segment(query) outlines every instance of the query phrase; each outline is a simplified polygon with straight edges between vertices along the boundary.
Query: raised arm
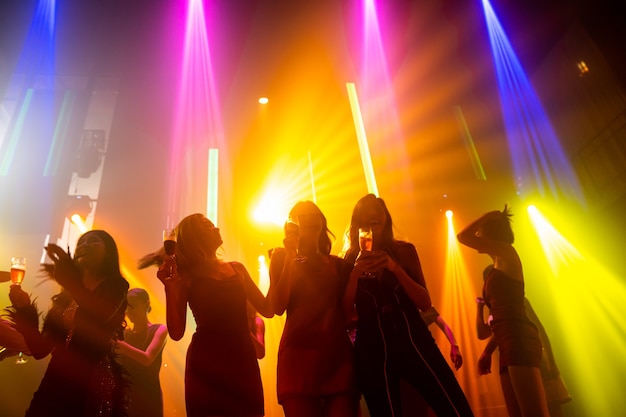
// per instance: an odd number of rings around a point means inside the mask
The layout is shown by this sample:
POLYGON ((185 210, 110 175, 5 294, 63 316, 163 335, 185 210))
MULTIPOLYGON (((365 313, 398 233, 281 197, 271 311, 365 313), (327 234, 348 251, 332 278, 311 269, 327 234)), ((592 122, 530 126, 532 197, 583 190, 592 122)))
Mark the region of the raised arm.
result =
POLYGON ((238 275, 242 280, 245 292, 248 299, 258 313, 267 318, 273 317, 274 313, 270 301, 260 290, 256 284, 252 279, 244 265, 237 262, 233 262, 232 265, 238 275))
POLYGON ((270 278, 270 287, 268 295, 271 303, 274 314, 281 315, 285 312, 289 303, 291 284, 291 271, 296 255, 296 250, 278 248, 274 250, 270 262, 269 272, 270 278))
POLYGON ((118 341, 116 345, 116 352, 134 360, 144 366, 149 366, 163 349, 166 343, 168 331, 165 325, 159 325, 159 326, 145 351, 137 348, 123 341, 118 341))
POLYGON ((166 300, 166 321, 168 333, 172 339, 177 341, 181 339, 185 333, 189 283, 189 278, 179 275, 175 258, 171 257, 165 257, 164 261, 157 273, 157 277, 163 282, 165 288, 166 300))
POLYGON ((9 297, 13 305, 9 310, 9 314, 15 324, 15 329, 23 338, 20 344, 14 347, 28 347, 24 351, 28 350, 30 354, 37 359, 41 359, 49 355, 55 346, 54 341, 51 337, 46 337, 45 333, 39 332, 39 314, 36 304, 30 300, 30 296, 19 286, 14 285, 10 287, 9 297))

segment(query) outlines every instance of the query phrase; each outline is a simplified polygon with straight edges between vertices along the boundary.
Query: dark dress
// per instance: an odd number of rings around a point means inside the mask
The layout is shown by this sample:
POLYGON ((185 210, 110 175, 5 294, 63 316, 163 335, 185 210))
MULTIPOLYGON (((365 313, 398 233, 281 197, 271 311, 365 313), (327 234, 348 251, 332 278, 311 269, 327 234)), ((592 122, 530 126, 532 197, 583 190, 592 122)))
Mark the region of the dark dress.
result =
POLYGON ((38 359, 47 356, 47 348, 41 348, 51 342, 54 346, 48 366, 26 413, 26 417, 70 416, 93 417, 122 416, 126 415, 125 389, 127 388, 122 369, 114 360, 113 341, 120 335, 126 307, 126 295, 129 284, 123 279, 106 279, 92 292, 87 293, 87 298, 82 305, 78 306, 73 301, 70 293, 65 291, 53 298, 53 303, 45 318, 42 334, 37 331, 37 311, 34 305, 13 310, 12 316, 23 335, 33 355, 38 359), (43 343, 44 338, 49 342, 43 343))
MULTIPOLYGON (((129 397, 130 401, 128 413, 129 417, 163 417, 163 397, 160 383, 159 374, 162 362, 162 357, 163 349, 161 349, 151 364, 147 366, 141 364, 134 360, 122 355, 117 357, 118 362, 125 368, 128 373, 131 384, 129 397)), ((144 331, 140 332, 136 332, 129 330, 125 330, 125 341, 132 346, 143 351, 147 349, 161 325, 157 324, 152 324, 144 331)))
POLYGON ((231 264, 238 275, 226 280, 216 280, 206 276, 194 276, 189 291, 189 305, 193 313, 197 327, 187 351, 185 375, 185 392, 187 417, 264 415, 264 401, 259 367, 248 327, 247 310, 247 300, 240 272, 243 265, 232 262, 231 264))
POLYGON ((542 356, 542 346, 537 327, 527 318, 524 302, 524 282, 512 279, 500 270, 494 268, 484 281, 483 296, 493 318, 490 325, 500 353, 500 372, 504 371, 508 366, 524 366, 539 367, 542 356))
MULTIPOLYGON (((355 300, 358 316, 355 348, 358 382, 372 417, 401 416, 400 381, 404 380, 417 389, 436 414, 441 417, 462 416, 473 416, 472 410, 449 365, 441 353, 417 308, 408 296, 394 274, 385 269, 375 277, 359 279, 355 300)), ((396 241, 388 252, 410 277, 422 286, 426 286, 418 256, 414 246, 407 242, 396 241)))
MULTIPOLYGON (((357 394, 354 372, 353 348, 349 338, 341 304, 351 267, 346 261, 335 256, 320 256, 317 260, 309 258, 305 263, 294 263, 292 271, 292 286, 287 307, 287 316, 279 347, 277 369, 277 394, 279 403, 292 398, 316 398, 341 394, 357 394)), ((276 250, 272 256, 272 261, 282 263, 285 255, 284 250, 276 250)))

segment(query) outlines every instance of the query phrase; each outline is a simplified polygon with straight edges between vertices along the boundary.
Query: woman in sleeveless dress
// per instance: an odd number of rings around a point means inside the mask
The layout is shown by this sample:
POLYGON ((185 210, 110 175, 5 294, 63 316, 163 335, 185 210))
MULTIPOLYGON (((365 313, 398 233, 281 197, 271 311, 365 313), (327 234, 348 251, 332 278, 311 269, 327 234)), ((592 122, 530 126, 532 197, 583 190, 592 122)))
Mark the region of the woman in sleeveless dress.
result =
POLYGON ((331 240, 325 217, 319 208, 311 201, 303 201, 295 204, 289 214, 289 220, 285 227, 284 247, 273 250, 270 263, 270 295, 275 314, 281 315, 286 311, 287 315, 278 353, 277 380, 278 401, 283 407, 286 417, 356 417, 358 412, 358 397, 354 376, 352 347, 347 330, 347 320, 343 314, 341 303, 351 266, 342 259, 330 254, 331 240))
POLYGON ((483 297, 485 305, 489 307, 492 318, 490 325, 493 334, 478 362, 479 374, 490 373, 492 352, 498 347, 500 354, 500 379, 508 412, 511 417, 549 417, 539 366, 541 361, 542 347, 537 329, 527 317, 524 304, 524 280, 521 261, 517 252, 513 246, 514 236, 511 224, 511 214, 506 204, 503 211, 492 211, 483 215, 464 228, 457 236, 459 242, 491 257, 494 267, 486 278, 483 287, 483 297))
POLYGON ((188 417, 228 416, 247 417, 264 416, 264 401, 259 367, 250 334, 247 315, 247 300, 262 315, 269 318, 273 316, 269 302, 258 288, 243 265, 237 262, 226 262, 218 259, 216 252, 222 243, 219 230, 211 221, 201 214, 193 214, 184 218, 178 225, 175 232, 176 244, 175 256, 165 256, 157 275, 165 285, 167 326, 170 337, 179 341, 185 334, 187 305, 191 308, 197 327, 187 351, 185 375, 185 398, 188 417))
MULTIPOLYGON (((392 218, 383 199, 369 193, 355 204, 347 234, 349 245, 344 258, 354 265, 343 301, 346 316, 350 316, 356 307, 357 323, 355 343, 356 371, 359 385, 372 417, 400 416, 407 401, 401 400, 402 384, 407 383, 413 389, 418 391, 438 417, 473 417, 473 412, 454 374, 419 313, 430 309, 431 301, 415 245, 394 238, 392 218), (372 233, 372 248, 361 247, 359 228, 369 228, 372 233)), ((412 415, 419 415, 414 409, 412 415)))
POLYGON ((44 269, 61 287, 61 292, 52 298, 52 304, 45 317, 41 331, 39 327, 39 314, 36 303, 19 285, 11 286, 9 297, 12 303, 10 315, 18 331, 22 334, 32 356, 38 360, 51 356, 47 368, 26 412, 26 417, 70 416, 93 417, 126 417, 126 396, 127 384, 121 368, 114 358, 114 345, 122 335, 128 283, 121 274, 117 246, 111 235, 101 229, 85 232, 79 239, 73 257, 56 244, 50 244, 44 249, 55 265, 44 265, 44 269))
POLYGON ((125 316, 132 322, 132 327, 127 327, 124 333, 124 341, 119 341, 116 346, 117 360, 128 373, 131 384, 129 396, 130 400, 128 415, 132 417, 164 417, 163 396, 159 377, 162 361, 162 354, 165 346, 167 335, 166 325, 149 322, 148 314, 151 310, 149 294, 144 288, 134 288, 128 291, 127 298, 128 303, 125 316))

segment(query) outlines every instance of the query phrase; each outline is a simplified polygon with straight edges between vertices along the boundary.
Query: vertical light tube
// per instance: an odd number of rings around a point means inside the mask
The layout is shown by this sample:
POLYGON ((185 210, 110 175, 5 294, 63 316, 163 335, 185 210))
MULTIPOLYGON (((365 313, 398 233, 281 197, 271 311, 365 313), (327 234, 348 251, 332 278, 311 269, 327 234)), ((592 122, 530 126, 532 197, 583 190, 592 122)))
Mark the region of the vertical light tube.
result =
POLYGON ((218 219, 218 172, 219 156, 218 149, 209 147, 208 160, 207 195, 207 216, 216 226, 218 219))
POLYGON ((368 144, 364 125, 356 90, 354 83, 346 83, 350 103, 358 142, 361 158, 367 185, 368 192, 378 196, 378 190, 374 171, 368 144))

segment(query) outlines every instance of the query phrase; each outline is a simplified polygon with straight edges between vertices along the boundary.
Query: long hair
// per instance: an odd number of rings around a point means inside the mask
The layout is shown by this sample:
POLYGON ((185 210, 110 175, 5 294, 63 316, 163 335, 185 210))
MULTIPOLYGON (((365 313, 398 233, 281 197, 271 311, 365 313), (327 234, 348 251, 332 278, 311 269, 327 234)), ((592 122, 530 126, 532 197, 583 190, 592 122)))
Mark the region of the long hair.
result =
POLYGON ((212 222, 200 213, 195 213, 187 216, 180 221, 175 231, 177 244, 176 249, 176 256, 178 265, 182 269, 190 268, 195 264, 204 264, 217 259, 216 251, 223 244, 219 231, 212 222))
POLYGON ((318 241, 318 249, 321 253, 329 255, 332 247, 332 241, 331 237, 334 238, 334 234, 328 229, 327 219, 317 205, 311 201, 307 200, 296 203, 289 212, 289 217, 295 218, 300 214, 313 212, 319 215, 322 221, 322 233, 320 233, 318 241))
POLYGON ((93 230, 85 232, 78 240, 77 247, 87 237, 91 235, 96 235, 103 241, 105 248, 104 259, 97 272, 108 279, 113 278, 119 278, 123 279, 120 269, 119 254, 117 246, 114 239, 109 233, 103 230, 93 230))
POLYGON ((380 249, 386 249, 391 248, 395 240, 393 232, 393 223, 391 215, 383 199, 373 194, 368 194, 357 201, 352 213, 350 223, 346 232, 348 244, 345 253, 345 258, 351 262, 355 259, 360 250, 359 243, 359 228, 363 226, 359 224, 364 209, 369 205, 374 205, 381 209, 385 215, 386 219, 381 235, 377 237, 380 249))

